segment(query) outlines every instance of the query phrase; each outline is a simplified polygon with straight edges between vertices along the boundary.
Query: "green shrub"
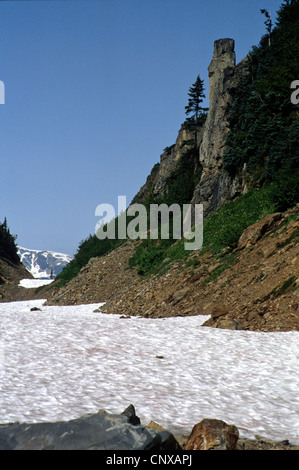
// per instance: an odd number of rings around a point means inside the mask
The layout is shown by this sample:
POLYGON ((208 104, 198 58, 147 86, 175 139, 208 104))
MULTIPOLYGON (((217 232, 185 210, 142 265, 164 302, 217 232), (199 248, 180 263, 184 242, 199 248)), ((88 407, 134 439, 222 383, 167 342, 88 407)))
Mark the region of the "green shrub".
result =
MULTIPOLYGON (((215 254, 222 254, 224 248, 231 250, 235 248, 242 233, 248 226, 256 222, 275 210, 275 207, 270 194, 270 185, 260 189, 252 189, 247 193, 232 201, 225 204, 205 219, 203 227, 203 246, 200 254, 208 250, 215 254)), ((130 261, 130 266, 137 266, 140 274, 145 275, 157 272, 166 266, 162 264, 167 258, 169 262, 177 260, 186 260, 188 263, 188 257, 192 252, 185 250, 184 245, 184 239, 176 240, 149 240, 144 240, 140 243, 130 261)), ((230 264, 232 258, 227 258, 230 264)))
POLYGON ((217 252, 226 247, 235 248, 240 237, 246 228, 264 217, 268 214, 274 211, 275 207, 273 201, 271 200, 269 187, 265 187, 260 189, 253 188, 245 194, 236 199, 225 204, 207 218, 204 224, 204 238, 203 243, 204 247, 211 249, 213 252, 217 252))
POLYGON ((290 169, 283 169, 277 173, 273 180, 273 182, 270 186, 270 196, 274 204, 277 211, 285 211, 291 208, 296 205, 299 201, 299 170, 293 171, 290 169))

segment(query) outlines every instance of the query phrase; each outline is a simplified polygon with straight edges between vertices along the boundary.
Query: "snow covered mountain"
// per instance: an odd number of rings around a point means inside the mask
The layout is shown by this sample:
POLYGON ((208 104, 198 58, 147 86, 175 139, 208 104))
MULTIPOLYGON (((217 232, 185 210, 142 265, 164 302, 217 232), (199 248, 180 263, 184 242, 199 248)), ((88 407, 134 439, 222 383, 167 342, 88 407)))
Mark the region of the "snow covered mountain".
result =
POLYGON ((71 261, 72 257, 66 254, 59 253, 50 251, 27 249, 22 247, 18 247, 18 254, 22 263, 27 269, 35 278, 42 279, 51 279, 51 273, 53 279, 58 275, 67 264, 71 261))

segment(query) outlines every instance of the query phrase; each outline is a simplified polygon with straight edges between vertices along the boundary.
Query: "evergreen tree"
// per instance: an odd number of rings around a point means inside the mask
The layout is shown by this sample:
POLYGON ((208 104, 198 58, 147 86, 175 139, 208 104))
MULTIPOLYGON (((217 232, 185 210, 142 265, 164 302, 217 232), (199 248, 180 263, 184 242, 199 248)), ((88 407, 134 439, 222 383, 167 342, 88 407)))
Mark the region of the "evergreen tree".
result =
POLYGON ((15 264, 19 264, 20 263, 20 259, 17 253, 17 247, 15 243, 15 241, 17 237, 12 235, 11 234, 7 224, 7 220, 5 216, 4 222, 0 224, 0 257, 4 258, 10 261, 15 264))
POLYGON ((271 38, 272 26, 272 22, 271 13, 270 13, 265 9, 260 9, 261 13, 265 15, 266 19, 266 20, 264 23, 268 32, 268 40, 269 48, 271 45, 271 38))
POLYGON ((190 97, 188 101, 188 105, 185 107, 185 111, 186 115, 192 114, 191 119, 193 119, 197 122, 199 117, 203 114, 203 111, 206 111, 206 108, 201 107, 200 105, 205 97, 204 90, 204 81, 200 79, 199 74, 194 84, 189 88, 188 96, 190 97))
POLYGON ((268 34, 262 37, 259 45, 253 48, 248 57, 248 73, 238 81, 237 87, 231 90, 232 99, 229 112, 229 129, 224 156, 224 168, 233 175, 241 171, 246 164, 246 172, 252 183, 260 184, 271 181, 279 170, 287 168, 290 173, 298 172, 299 164, 299 109, 291 101, 291 82, 299 76, 299 0, 284 1, 278 12, 276 26, 271 31, 271 47, 269 47, 268 34))
POLYGON ((186 115, 191 114, 191 117, 187 118, 185 125, 189 130, 194 130, 195 147, 197 147, 197 138, 198 126, 202 124, 205 121, 207 108, 202 107, 200 105, 205 97, 204 90, 204 81, 200 79, 199 74, 194 84, 190 87, 188 95, 189 96, 188 105, 184 107, 186 115))

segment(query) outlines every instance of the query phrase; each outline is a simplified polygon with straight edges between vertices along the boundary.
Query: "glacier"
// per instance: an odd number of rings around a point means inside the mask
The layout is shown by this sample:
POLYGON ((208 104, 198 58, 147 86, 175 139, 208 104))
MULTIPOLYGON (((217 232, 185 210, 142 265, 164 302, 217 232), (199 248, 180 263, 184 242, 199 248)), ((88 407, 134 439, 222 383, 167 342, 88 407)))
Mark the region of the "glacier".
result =
POLYGON ((292 443, 299 445, 299 332, 261 332, 221 330, 202 326, 207 317, 203 316, 150 319, 138 317, 123 318, 98 312, 99 304, 72 306, 45 306, 43 299, 0 304, 0 422, 36 422, 66 420, 103 409, 108 412, 120 413, 132 402, 143 425, 153 420, 174 433, 190 433, 193 425, 205 418, 221 419, 238 427, 241 437, 253 438, 256 434, 272 440, 288 439, 292 443), (42 310, 31 311, 32 306, 42 310))

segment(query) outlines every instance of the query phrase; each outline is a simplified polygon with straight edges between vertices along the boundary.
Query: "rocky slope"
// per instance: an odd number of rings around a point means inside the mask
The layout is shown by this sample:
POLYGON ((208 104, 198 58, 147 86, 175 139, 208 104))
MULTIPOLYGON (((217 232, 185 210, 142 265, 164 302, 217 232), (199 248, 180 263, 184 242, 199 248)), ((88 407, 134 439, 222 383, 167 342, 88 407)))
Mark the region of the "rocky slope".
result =
POLYGON ((278 331, 299 330, 299 253, 298 249, 299 231, 299 205, 285 213, 274 213, 246 229, 239 241, 238 247, 230 254, 224 251, 220 254, 192 252, 187 261, 175 261, 164 272, 144 278, 138 275, 136 269, 128 267, 128 261, 133 252, 135 244, 129 241, 103 258, 93 258, 80 272, 77 277, 61 288, 55 288, 50 290, 47 305, 67 305, 87 303, 107 302, 100 309, 107 313, 147 317, 151 318, 183 315, 187 316, 200 314, 209 316, 205 325, 222 328, 262 331, 278 331))
POLYGON ((0 302, 7 302, 19 300, 24 300, 32 298, 33 293, 32 289, 27 289, 19 286, 19 282, 23 279, 33 279, 32 275, 25 267, 22 263, 18 264, 15 264, 5 258, 0 258, 0 302))
POLYGON ((44 297, 48 298, 47 305, 78 305, 86 303, 102 303, 120 294, 124 296, 129 295, 129 290, 138 280, 138 276, 135 269, 128 269, 129 258, 133 255, 135 247, 135 242, 127 242, 103 257, 92 258, 87 265, 82 268, 78 275, 62 288, 55 287, 57 283, 55 280, 50 289, 47 287, 42 290, 44 297))

